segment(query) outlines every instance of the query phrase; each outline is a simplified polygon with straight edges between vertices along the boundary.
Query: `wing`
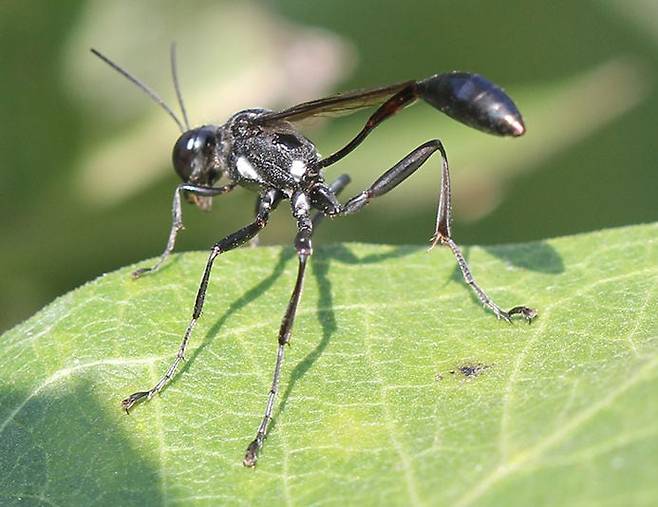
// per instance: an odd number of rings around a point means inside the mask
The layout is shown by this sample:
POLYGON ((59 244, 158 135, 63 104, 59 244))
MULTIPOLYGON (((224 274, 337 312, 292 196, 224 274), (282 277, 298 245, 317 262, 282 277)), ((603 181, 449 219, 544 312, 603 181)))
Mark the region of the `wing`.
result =
POLYGON ((407 87, 417 84, 412 80, 381 87, 351 91, 324 98, 301 103, 279 112, 264 113, 255 120, 259 123, 267 123, 272 121, 283 120, 295 122, 312 116, 350 113, 360 109, 381 104, 394 95, 407 87))

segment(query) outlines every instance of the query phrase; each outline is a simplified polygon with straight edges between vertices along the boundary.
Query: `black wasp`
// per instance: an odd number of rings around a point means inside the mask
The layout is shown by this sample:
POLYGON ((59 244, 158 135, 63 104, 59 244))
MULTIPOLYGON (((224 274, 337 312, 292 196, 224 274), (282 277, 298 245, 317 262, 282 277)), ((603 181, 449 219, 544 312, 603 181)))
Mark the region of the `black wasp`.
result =
POLYGON ((254 466, 264 442, 275 402, 286 345, 289 341, 302 289, 307 262, 312 252, 312 235, 321 218, 349 215, 359 211, 373 199, 388 193, 409 177, 434 153, 438 152, 441 159, 441 183, 435 230, 431 245, 444 245, 452 251, 465 280, 472 288, 481 302, 499 318, 509 321, 513 315, 520 315, 529 322, 537 315, 531 308, 519 305, 505 312, 477 285, 461 252, 451 235, 451 196, 447 156, 441 141, 434 139, 419 146, 386 171, 368 188, 342 204, 336 197, 350 181, 349 175, 342 175, 330 184, 325 183, 323 170, 339 161, 353 150, 383 121, 420 99, 456 120, 476 129, 499 136, 520 136, 526 131, 522 117, 512 100, 504 91, 480 75, 462 72, 451 72, 416 81, 407 81, 383 87, 354 91, 303 103, 279 112, 262 109, 247 109, 234 114, 224 125, 206 125, 190 130, 175 70, 175 51, 172 45, 171 64, 174 83, 185 126, 157 94, 96 50, 92 52, 143 90, 173 118, 182 132, 173 149, 173 166, 183 182, 175 188, 172 209, 173 220, 166 247, 159 260, 153 267, 139 269, 132 274, 136 278, 157 270, 173 250, 177 233, 182 228, 181 195, 202 209, 208 209, 213 198, 241 186, 257 193, 256 215, 253 222, 213 244, 198 290, 192 315, 174 361, 156 385, 146 391, 135 392, 121 402, 127 412, 140 400, 153 398, 170 381, 183 358, 191 333, 201 313, 213 263, 219 255, 240 246, 253 239, 267 225, 270 214, 283 200, 289 200, 298 231, 294 243, 298 258, 297 278, 279 330, 277 353, 272 382, 263 418, 254 439, 247 448, 243 462, 246 467, 254 466), (320 157, 314 144, 299 132, 293 123, 314 115, 351 111, 379 105, 356 136, 340 150, 325 158, 320 157), (214 186, 222 176, 228 181, 222 186, 214 186))

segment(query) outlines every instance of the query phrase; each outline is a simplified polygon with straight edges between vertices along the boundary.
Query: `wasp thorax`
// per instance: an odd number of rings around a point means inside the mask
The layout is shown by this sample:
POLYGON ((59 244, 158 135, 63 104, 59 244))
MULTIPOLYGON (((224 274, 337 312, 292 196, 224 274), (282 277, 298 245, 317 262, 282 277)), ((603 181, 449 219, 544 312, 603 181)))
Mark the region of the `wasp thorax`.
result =
POLYGON ((172 154, 172 159, 175 170, 184 182, 192 183, 205 186, 210 186, 221 176, 217 158, 217 146, 219 141, 220 131, 219 126, 207 125, 184 132, 175 143, 172 154))

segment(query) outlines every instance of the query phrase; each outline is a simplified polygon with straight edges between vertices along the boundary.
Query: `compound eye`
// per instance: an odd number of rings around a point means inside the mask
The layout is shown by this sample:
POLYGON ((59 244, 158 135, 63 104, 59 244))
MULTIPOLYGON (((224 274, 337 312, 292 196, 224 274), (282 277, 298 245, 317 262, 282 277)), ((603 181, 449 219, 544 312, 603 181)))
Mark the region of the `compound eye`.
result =
POLYGON ((207 126, 190 130, 182 134, 176 142, 173 149, 172 156, 172 162, 177 173, 184 182, 188 182, 200 179, 203 172, 212 158, 212 153, 215 141, 216 128, 207 126))

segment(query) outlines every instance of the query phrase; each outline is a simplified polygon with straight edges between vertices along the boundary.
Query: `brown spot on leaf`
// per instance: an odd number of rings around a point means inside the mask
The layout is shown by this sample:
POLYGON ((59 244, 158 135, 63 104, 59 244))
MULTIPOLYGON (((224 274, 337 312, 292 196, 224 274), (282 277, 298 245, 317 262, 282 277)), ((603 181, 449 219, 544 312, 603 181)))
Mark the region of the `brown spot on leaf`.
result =
POLYGON ((477 376, 484 372, 487 369, 491 366, 480 363, 471 363, 469 364, 465 364, 459 367, 458 370, 461 374, 468 378, 477 376))

